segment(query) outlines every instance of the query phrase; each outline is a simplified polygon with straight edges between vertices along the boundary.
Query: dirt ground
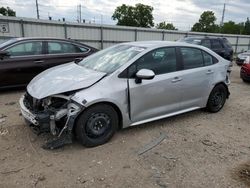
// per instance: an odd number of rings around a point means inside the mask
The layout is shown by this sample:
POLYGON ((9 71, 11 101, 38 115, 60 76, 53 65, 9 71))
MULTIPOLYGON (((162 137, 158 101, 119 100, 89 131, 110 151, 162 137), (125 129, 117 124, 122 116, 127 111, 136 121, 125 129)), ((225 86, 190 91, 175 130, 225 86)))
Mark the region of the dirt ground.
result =
POLYGON ((109 143, 95 148, 87 149, 76 142, 61 149, 52 151, 43 150, 41 146, 47 137, 46 135, 36 136, 25 124, 19 112, 18 99, 24 91, 0 92, 0 188, 17 187, 68 187, 113 187, 117 188, 138 187, 148 188, 157 187, 161 188, 174 187, 216 187, 220 188, 227 187, 247 187, 247 185, 233 178, 232 171, 240 165, 250 159, 250 84, 243 83, 239 76, 239 67, 234 66, 231 78, 230 90, 231 94, 224 107, 219 113, 213 114, 200 110, 119 131, 109 143), (160 138, 164 138, 165 134, 165 139, 157 146, 144 153, 141 152, 160 138))

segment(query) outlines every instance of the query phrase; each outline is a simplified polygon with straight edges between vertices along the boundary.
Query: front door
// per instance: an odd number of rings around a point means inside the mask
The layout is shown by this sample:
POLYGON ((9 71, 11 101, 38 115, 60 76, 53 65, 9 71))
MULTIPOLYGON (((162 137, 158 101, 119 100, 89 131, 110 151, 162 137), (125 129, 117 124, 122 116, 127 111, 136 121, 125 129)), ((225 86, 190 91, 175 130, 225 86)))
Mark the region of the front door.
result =
POLYGON ((152 51, 143 56, 130 66, 129 71, 129 83, 130 105, 130 113, 131 119, 133 123, 144 120, 164 115, 178 111, 180 107, 180 87, 181 79, 179 78, 178 65, 176 55, 176 49, 173 47, 166 48, 160 48, 152 51), (151 80, 142 80, 142 82, 138 84, 135 81, 135 73, 141 69, 149 69, 155 72, 155 77, 151 80))
POLYGON ((2 60, 0 60, 0 87, 16 86, 20 85, 24 85, 28 83, 34 77, 43 70, 43 66, 44 58, 42 49, 43 49, 42 45, 43 45, 41 41, 30 41, 28 42, 18 43, 18 44, 11 46, 4 50, 8 52, 9 52, 10 56, 6 57, 2 60))

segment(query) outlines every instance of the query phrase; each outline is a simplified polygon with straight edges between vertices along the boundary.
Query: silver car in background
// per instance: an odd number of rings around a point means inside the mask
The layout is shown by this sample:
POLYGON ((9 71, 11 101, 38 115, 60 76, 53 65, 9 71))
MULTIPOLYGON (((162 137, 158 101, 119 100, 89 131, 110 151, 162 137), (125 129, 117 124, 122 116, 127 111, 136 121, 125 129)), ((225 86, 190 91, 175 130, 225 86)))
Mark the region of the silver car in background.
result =
POLYGON ((20 100, 21 111, 23 116, 30 125, 38 132, 51 132, 57 139, 53 140, 45 145, 45 148, 56 148, 68 143, 72 143, 72 136, 76 135, 77 138, 84 146, 91 147, 103 144, 107 142, 119 128, 124 128, 164 118, 202 108, 206 108, 209 112, 218 112, 223 106, 229 95, 228 87, 229 81, 228 71, 230 62, 226 60, 207 48, 201 46, 178 42, 148 41, 119 44, 98 52, 90 56, 78 63, 74 62, 49 69, 45 71, 33 79, 27 87, 27 92, 20 100))

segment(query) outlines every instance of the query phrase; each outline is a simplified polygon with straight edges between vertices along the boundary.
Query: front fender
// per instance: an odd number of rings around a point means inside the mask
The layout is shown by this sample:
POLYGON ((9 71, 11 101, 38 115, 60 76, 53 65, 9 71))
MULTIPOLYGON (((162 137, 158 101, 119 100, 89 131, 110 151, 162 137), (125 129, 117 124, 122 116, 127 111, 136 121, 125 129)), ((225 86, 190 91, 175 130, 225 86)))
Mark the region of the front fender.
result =
POLYGON ((110 103, 114 105, 119 109, 122 116, 122 121, 123 127, 127 127, 131 123, 129 118, 128 111, 128 107, 127 84, 126 79, 121 79, 120 78, 119 83, 109 84, 111 83, 98 83, 89 88, 79 91, 70 99, 85 107, 86 108, 98 103, 110 103))

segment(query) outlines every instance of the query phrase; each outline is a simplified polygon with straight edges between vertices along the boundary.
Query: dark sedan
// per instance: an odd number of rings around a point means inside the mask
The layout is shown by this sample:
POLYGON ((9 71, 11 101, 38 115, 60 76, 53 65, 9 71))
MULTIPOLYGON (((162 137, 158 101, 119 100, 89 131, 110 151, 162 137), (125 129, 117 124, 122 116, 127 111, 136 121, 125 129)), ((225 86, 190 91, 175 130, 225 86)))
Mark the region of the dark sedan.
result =
POLYGON ((14 38, 0 44, 0 87, 1 89, 5 88, 18 87, 27 85, 32 79, 34 77, 41 72, 51 67, 62 64, 74 61, 79 61, 93 53, 97 52, 97 49, 83 44, 74 40, 49 38, 14 38))

